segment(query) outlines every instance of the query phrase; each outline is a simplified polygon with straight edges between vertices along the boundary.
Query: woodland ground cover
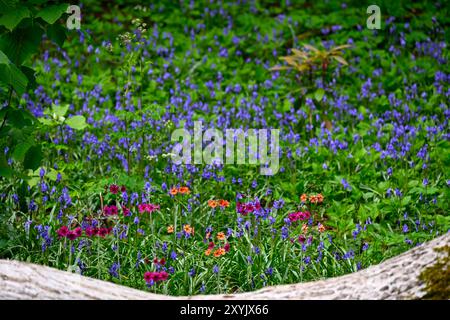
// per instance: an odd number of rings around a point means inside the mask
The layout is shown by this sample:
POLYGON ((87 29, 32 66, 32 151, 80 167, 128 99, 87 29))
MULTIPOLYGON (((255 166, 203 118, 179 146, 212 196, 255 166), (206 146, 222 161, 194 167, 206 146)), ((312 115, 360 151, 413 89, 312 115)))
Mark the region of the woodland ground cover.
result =
MULTIPOLYGON (((380 31, 366 28, 367 5, 362 2, 244 1, 160 1, 144 5, 131 2, 84 1, 81 6, 81 30, 65 30, 49 27, 35 55, 26 59, 28 67, 37 71, 34 88, 30 83, 21 93, 19 82, 1 88, 3 124, 1 128, 0 257, 42 264, 154 292, 176 295, 249 291, 270 285, 321 279, 358 271, 449 231, 449 87, 448 44, 449 6, 444 2, 380 2, 382 22, 380 31), (280 129, 279 171, 273 175, 261 175, 259 165, 195 164, 173 164, 171 133, 179 127, 193 132, 195 121, 201 121, 204 129, 280 129)), ((17 59, 3 44, 10 31, 4 23, 0 40, 0 62, 17 59)), ((66 15, 58 21, 64 26, 66 15)))

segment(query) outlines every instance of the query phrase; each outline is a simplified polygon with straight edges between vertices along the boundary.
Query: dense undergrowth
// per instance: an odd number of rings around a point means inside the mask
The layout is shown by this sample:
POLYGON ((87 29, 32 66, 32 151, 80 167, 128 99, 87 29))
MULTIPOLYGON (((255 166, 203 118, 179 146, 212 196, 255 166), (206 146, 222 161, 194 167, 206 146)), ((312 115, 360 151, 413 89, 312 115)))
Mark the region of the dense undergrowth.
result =
MULTIPOLYGON (((82 6, 81 30, 68 32, 68 39, 61 48, 45 38, 33 65, 38 71, 37 86, 12 103, 32 111, 38 131, 29 138, 42 143, 43 162, 24 176, 0 179, 1 256, 42 264, 150 291, 176 295, 249 291, 269 285, 298 282, 336 276, 366 268, 449 231, 449 91, 448 39, 449 11, 443 0, 438 6, 421 3, 382 3, 382 30, 366 29, 366 6, 360 3, 282 1, 239 2, 164 1, 144 6, 85 1, 82 6), (194 121, 202 121, 204 128, 280 129, 280 168, 277 174, 263 177, 257 165, 176 165, 171 162, 172 144, 169 137, 174 129, 184 127, 192 130, 194 121), (341 50, 345 64, 337 60, 317 63, 305 71, 270 69, 288 64, 278 58, 293 55, 292 48, 314 53, 303 45, 308 44, 325 51, 344 44, 351 45, 341 50), (64 122, 76 115, 87 120, 70 127, 64 122)), ((20 171, 22 164, 15 161, 6 135, 1 138, 7 165, 20 171)), ((8 101, 6 88, 0 94, 8 101)))

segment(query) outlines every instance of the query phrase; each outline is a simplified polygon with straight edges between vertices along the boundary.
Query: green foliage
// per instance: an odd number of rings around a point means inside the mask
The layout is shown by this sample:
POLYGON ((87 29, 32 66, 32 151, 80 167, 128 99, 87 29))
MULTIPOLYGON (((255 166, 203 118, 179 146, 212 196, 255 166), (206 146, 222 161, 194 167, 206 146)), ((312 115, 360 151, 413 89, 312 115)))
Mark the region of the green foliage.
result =
POLYGON ((1 79, 11 85, 14 90, 19 94, 23 94, 25 92, 28 82, 27 76, 19 69, 18 69, 16 65, 10 61, 8 57, 0 50, 0 79, 1 79))
MULTIPOLYGON (((5 85, 6 91, 0 91, 0 95, 7 102, 0 111, 2 117, 0 131, 2 135, 0 146, 3 150, 7 147, 13 147, 13 158, 17 163, 22 163, 24 169, 35 169, 39 167, 42 156, 42 148, 36 140, 28 138, 38 135, 40 128, 36 120, 27 110, 17 107, 20 97, 28 89, 36 86, 35 69, 25 65, 32 56, 37 53, 43 34, 47 33, 58 45, 62 45, 65 38, 65 29, 55 23, 65 13, 68 5, 62 4, 46 6, 44 1, 0 1, 0 84, 5 85)), ((76 129, 82 129, 86 126, 83 118, 78 116, 68 122, 76 129)), ((10 178, 14 172, 2 160, 0 172, 1 176, 10 178)), ((20 170, 15 174, 22 176, 20 170)))

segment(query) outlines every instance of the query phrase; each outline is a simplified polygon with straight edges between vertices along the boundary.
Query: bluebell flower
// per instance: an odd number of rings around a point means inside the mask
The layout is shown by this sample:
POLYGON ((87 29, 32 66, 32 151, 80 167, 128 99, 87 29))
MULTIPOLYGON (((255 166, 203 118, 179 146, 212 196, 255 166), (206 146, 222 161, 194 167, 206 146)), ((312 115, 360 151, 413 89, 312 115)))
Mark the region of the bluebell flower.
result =
POLYGON ((345 190, 351 191, 352 189, 352 188, 349 183, 348 183, 346 179, 342 179, 341 182, 341 183, 343 186, 345 190))
POLYGON ((408 224, 404 224, 402 229, 403 233, 407 233, 409 230, 408 226, 406 225, 408 224))

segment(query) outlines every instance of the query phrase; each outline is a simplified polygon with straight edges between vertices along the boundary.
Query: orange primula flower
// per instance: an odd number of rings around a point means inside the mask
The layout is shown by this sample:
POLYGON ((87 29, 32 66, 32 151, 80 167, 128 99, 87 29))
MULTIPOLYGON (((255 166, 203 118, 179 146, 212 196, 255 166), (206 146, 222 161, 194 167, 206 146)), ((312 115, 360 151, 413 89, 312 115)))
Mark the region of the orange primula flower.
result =
POLYGON ((206 256, 209 256, 211 253, 211 249, 208 249, 204 252, 206 256))
POLYGON ((229 201, 222 199, 223 200, 219 200, 219 203, 220 207, 224 208, 225 207, 229 207, 229 203, 230 205, 229 201))
POLYGON ((174 228, 173 225, 169 225, 167 228, 167 232, 169 233, 173 233, 174 232, 174 228))
POLYGON ((217 207, 217 203, 218 204, 216 200, 208 200, 208 206, 212 208, 213 208, 217 207))
POLYGON ((190 193, 190 189, 188 187, 184 186, 185 187, 181 187, 177 190, 182 194, 188 194, 190 193))
POLYGON ((219 232, 217 235, 217 239, 220 240, 225 240, 226 238, 225 234, 223 233, 225 232, 219 232))
POLYGON ((183 228, 186 233, 190 234, 193 230, 193 229, 189 224, 185 224, 183 228))
POLYGON ((306 224, 303 224, 302 227, 303 228, 301 228, 303 233, 307 233, 309 228, 306 224))
POLYGON ((312 203, 317 203, 317 199, 316 196, 312 195, 309 197, 309 201, 312 203))
POLYGON ((318 203, 322 203, 324 199, 323 195, 321 194, 317 194, 316 196, 318 203))
POLYGON ((171 187, 170 194, 172 195, 176 195, 178 193, 178 189, 174 187, 172 189, 171 187))
POLYGON ((224 248, 220 248, 214 251, 214 257, 220 257, 220 256, 225 254, 225 250, 224 248))
POLYGON ((326 229, 324 225, 320 223, 318 225, 318 231, 320 232, 324 232, 326 229))
POLYGON ((306 202, 308 198, 309 197, 305 194, 302 194, 300 197, 301 202, 306 202))

